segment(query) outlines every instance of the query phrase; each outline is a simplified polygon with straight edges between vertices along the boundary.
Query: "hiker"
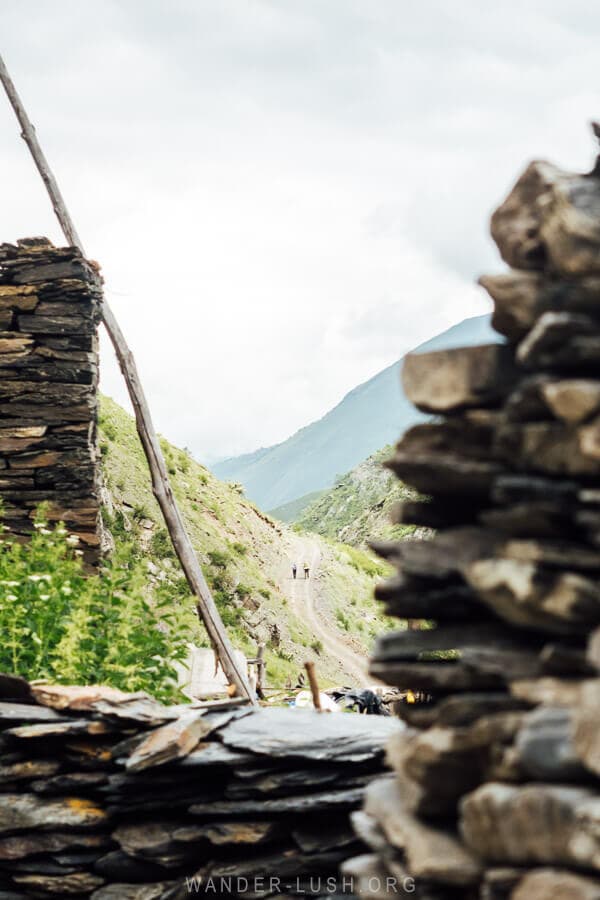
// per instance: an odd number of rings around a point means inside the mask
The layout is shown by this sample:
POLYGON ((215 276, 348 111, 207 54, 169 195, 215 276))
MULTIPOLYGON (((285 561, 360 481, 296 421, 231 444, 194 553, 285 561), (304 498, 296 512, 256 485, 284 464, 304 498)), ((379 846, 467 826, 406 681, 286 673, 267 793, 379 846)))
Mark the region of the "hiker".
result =
POLYGON ((292 569, 293 579, 296 579, 297 573, 297 567, 295 563, 292 564, 292 569))
POLYGON ((304 565, 304 578, 307 579, 309 578, 309 564, 305 562, 304 565))

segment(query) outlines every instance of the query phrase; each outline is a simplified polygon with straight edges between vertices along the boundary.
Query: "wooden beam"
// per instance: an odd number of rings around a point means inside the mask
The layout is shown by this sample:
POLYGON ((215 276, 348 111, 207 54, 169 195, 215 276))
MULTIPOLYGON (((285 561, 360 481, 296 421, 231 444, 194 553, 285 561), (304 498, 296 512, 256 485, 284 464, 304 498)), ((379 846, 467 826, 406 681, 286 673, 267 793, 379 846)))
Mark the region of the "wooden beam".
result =
MULTIPOLYGON (((104 297, 102 307, 102 318, 124 377, 135 414, 138 433, 147 459, 151 475, 153 492, 159 505, 175 550, 191 590, 196 598, 196 608, 227 677, 240 696, 245 696, 255 705, 256 699, 249 686, 246 674, 236 659, 224 626, 184 524, 170 485, 165 463, 133 356, 116 319, 104 297)), ((59 188, 36 136, 35 130, 27 114, 1 56, 0 57, 0 79, 22 130, 21 135, 28 147, 49 195, 54 210, 68 243, 78 248, 85 258, 84 249, 59 188)))

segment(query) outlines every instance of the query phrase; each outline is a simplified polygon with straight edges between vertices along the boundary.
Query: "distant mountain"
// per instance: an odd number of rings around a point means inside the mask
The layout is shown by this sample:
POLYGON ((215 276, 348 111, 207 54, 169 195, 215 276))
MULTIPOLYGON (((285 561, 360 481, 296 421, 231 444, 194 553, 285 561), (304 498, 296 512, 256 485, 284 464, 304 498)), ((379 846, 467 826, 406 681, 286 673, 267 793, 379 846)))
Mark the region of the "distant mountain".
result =
MULTIPOLYGON (((406 428, 425 419, 401 393, 399 376, 400 360, 349 392, 335 407, 322 418, 301 429, 282 443, 247 454, 221 461, 211 468, 219 479, 242 483, 248 497, 264 509, 274 509, 316 491, 322 490, 334 484, 337 476, 347 472, 379 449, 395 441, 406 428)), ((489 314, 466 319, 416 348, 415 353, 499 341, 501 337, 491 328, 489 314)))

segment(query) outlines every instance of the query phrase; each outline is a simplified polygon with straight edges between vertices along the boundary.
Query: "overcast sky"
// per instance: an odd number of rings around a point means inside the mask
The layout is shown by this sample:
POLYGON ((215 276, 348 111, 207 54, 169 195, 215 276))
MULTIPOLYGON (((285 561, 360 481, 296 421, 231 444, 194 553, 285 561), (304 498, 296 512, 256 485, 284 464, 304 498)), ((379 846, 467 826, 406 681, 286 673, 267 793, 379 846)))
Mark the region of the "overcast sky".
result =
MULTIPOLYGON (((488 217, 528 159, 541 156, 568 167, 589 168, 595 153, 586 123, 598 114, 600 6, 585 0, 504 0, 498 4, 442 0, 141 0, 0 0, 0 47, 60 183, 88 253, 103 265, 107 294, 135 353, 158 429, 205 461, 271 444, 325 413, 347 392, 423 340, 467 316, 488 311, 488 300, 472 282, 479 273, 501 266, 486 233, 488 217)), ((0 241, 40 233, 63 241, 6 101, 0 96, 0 241)), ((127 396, 106 342, 102 354, 102 390, 122 401, 127 396)))

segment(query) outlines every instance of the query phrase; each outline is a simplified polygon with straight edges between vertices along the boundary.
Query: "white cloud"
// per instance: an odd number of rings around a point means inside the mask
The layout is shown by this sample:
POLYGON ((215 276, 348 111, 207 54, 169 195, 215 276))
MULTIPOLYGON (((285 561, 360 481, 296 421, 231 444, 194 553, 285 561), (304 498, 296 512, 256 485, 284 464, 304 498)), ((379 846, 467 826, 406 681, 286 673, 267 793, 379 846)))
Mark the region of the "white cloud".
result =
MULTIPOLYGON (((408 6, 389 0, 365 3, 360 0, 104 0, 98 2, 22 0, 1 10, 3 52, 34 120, 91 256, 102 261, 110 300, 135 351, 158 428, 206 459, 277 441, 326 411, 349 389, 397 358, 402 352, 463 317, 489 308, 472 279, 498 260, 487 234, 487 217, 529 157, 543 155, 567 166, 588 167, 594 151, 584 129, 597 108, 597 47, 600 13, 582 0, 450 4, 434 0, 408 6)), ((0 103, 0 240, 44 232, 59 242, 60 236, 7 104, 0 103)), ((103 388, 122 400, 125 392, 109 351, 103 347, 103 388)))

